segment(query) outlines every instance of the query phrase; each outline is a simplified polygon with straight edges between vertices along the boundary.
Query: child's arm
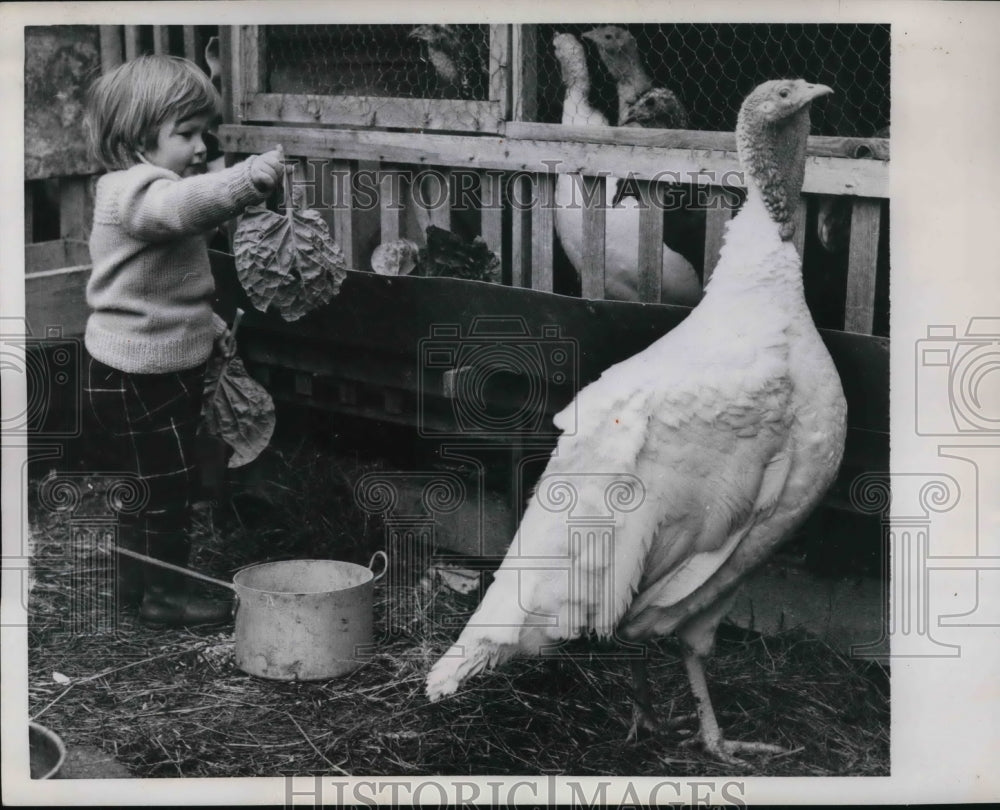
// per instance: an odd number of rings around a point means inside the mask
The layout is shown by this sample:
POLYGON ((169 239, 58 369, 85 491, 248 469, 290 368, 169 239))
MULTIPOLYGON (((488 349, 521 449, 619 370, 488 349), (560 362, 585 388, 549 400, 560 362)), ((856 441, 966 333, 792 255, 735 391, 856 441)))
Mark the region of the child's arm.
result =
POLYGON ((138 239, 152 242, 201 233, 239 214, 246 206, 265 200, 284 173, 280 148, 251 158, 226 170, 179 180, 166 170, 151 166, 142 171, 134 169, 122 174, 123 186, 118 193, 118 212, 122 227, 138 239))

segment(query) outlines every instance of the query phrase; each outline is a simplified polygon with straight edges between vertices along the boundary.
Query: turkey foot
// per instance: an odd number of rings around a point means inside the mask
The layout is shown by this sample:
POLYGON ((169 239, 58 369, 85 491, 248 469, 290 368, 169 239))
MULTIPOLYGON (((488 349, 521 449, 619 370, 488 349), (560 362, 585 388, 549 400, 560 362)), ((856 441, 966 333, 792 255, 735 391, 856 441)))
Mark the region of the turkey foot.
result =
POLYGON ((652 706, 652 701, 648 678, 648 669, 644 658, 631 659, 630 665, 633 683, 633 699, 632 724, 625 742, 637 741, 641 736, 645 736, 656 732, 658 724, 652 706))

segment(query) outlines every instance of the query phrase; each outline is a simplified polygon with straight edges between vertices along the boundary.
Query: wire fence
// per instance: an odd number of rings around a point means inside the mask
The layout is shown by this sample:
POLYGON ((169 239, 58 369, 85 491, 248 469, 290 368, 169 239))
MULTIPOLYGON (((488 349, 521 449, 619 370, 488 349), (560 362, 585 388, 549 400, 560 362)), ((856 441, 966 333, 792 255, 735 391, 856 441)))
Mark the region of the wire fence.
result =
MULTIPOLYGON (((602 45, 600 34, 610 27, 588 24, 537 25, 537 54, 531 120, 558 124, 562 119, 567 86, 552 41, 557 33, 571 33, 583 47, 589 84, 588 103, 612 125, 623 123, 620 87, 661 88, 671 91, 685 111, 685 128, 731 132, 742 100, 756 84, 771 78, 798 77, 830 85, 836 93, 813 107, 813 134, 864 137, 882 134, 889 123, 890 26, 870 24, 650 24, 611 26, 612 46, 602 45)), ((267 91, 277 93, 483 101, 489 96, 489 31, 486 25, 425 24, 421 25, 305 25, 271 26, 266 29, 267 91)))

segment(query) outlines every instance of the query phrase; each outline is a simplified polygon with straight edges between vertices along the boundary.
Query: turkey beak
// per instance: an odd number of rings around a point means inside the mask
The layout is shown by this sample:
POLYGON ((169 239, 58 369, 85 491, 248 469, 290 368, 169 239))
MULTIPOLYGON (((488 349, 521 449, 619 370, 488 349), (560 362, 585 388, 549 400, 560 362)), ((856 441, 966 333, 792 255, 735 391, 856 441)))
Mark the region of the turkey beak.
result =
POLYGON ((631 123, 635 123, 637 120, 633 109, 629 109, 626 114, 624 118, 619 122, 618 126, 624 126, 631 123))
POLYGON ((804 91, 804 103, 808 103, 821 96, 834 93, 833 89, 828 86, 820 84, 806 84, 804 91))

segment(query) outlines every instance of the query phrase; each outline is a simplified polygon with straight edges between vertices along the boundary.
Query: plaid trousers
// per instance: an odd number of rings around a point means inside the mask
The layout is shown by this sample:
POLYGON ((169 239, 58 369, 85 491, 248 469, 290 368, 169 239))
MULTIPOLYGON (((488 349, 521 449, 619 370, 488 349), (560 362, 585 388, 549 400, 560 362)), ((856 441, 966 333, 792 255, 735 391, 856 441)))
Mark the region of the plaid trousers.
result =
POLYGON ((161 374, 135 374, 122 372, 90 357, 84 385, 84 401, 88 467, 96 473, 130 472, 139 476, 148 486, 148 501, 134 518, 145 522, 150 541, 154 534, 186 533, 190 509, 198 487, 198 469, 196 439, 202 404, 206 364, 180 372, 161 374))

